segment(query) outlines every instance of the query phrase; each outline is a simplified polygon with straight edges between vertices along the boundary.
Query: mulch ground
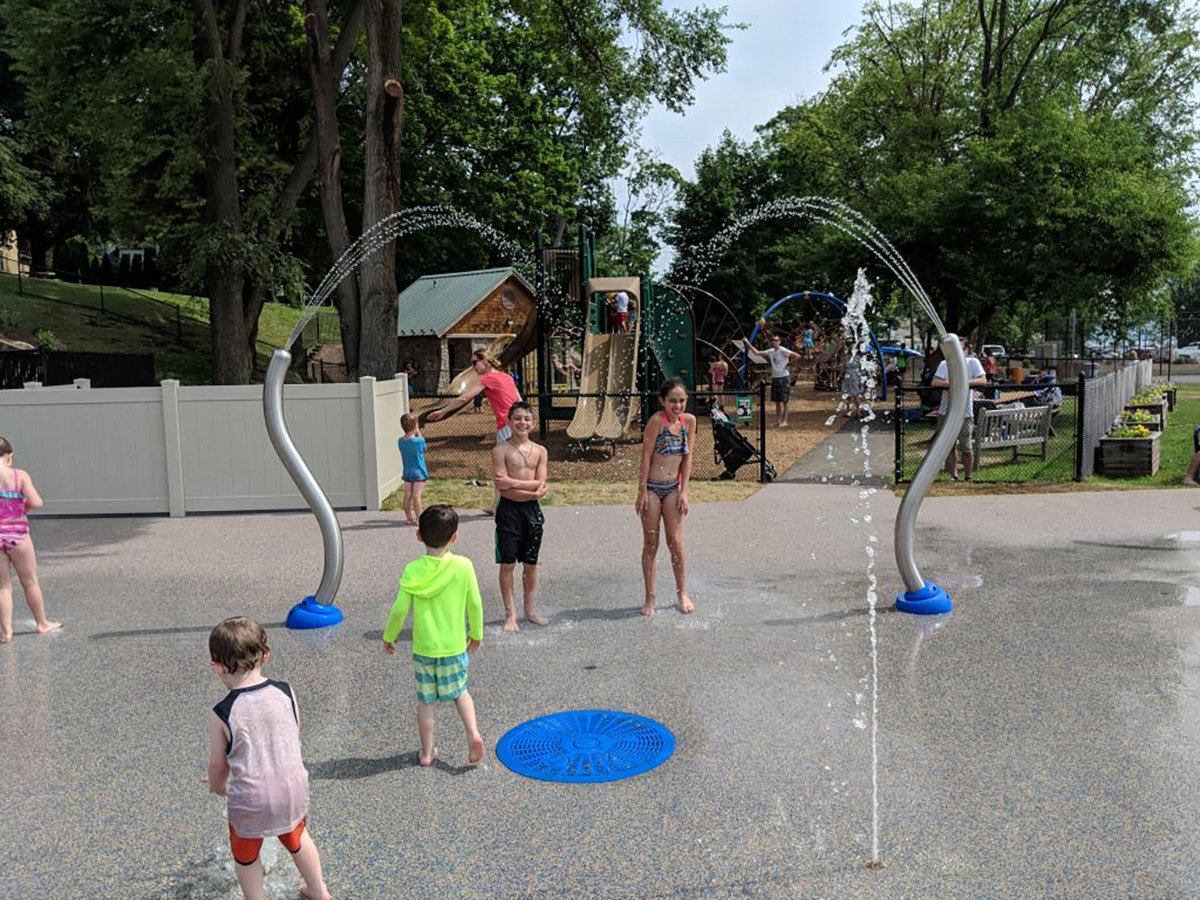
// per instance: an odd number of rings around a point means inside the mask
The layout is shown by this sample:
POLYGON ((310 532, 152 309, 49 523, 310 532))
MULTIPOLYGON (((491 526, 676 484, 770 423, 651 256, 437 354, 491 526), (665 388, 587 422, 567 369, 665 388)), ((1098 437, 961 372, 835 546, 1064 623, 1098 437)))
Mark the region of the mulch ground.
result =
MULTIPOLYGON (((495 420, 486 403, 480 413, 469 407, 447 420, 427 426, 423 433, 427 440, 426 458, 432 478, 490 479, 489 451, 494 444, 495 420)), ((552 419, 546 445, 550 455, 550 479, 636 480, 640 464, 641 436, 639 430, 618 441, 598 441, 582 445, 567 438, 568 419, 552 419)), ((766 455, 780 474, 849 420, 841 419, 828 426, 825 422, 833 415, 839 398, 836 394, 814 391, 810 385, 796 385, 789 406, 789 428, 774 428, 774 405, 768 403, 766 455)), ((705 416, 699 416, 692 477, 698 480, 716 479, 725 468, 714 456, 713 435, 710 420, 705 416)), ((412 407, 415 414, 442 405, 447 401, 435 398, 413 398, 412 407)), ((758 480, 757 462, 740 467, 736 476, 739 481, 758 480)), ((750 425, 739 426, 740 431, 757 448, 759 441, 757 416, 750 425)), ((556 400, 555 409, 572 406, 573 400, 556 400)))

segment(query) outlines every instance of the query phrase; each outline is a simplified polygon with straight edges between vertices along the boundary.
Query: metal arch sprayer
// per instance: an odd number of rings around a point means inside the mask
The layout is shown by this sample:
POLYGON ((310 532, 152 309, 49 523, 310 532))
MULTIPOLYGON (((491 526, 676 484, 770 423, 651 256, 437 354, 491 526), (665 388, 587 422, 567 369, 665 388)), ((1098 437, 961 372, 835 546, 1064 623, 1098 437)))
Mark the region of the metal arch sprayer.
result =
POLYGON ((324 563, 322 579, 315 595, 306 597, 292 608, 287 617, 287 627, 292 628, 315 628, 335 625, 342 621, 342 612, 334 603, 343 573, 343 543, 340 527, 330 502, 293 442, 287 428, 283 412, 283 384, 293 356, 286 349, 275 349, 269 365, 263 387, 264 418, 270 440, 280 460, 317 519, 321 532, 324 551, 324 563))
POLYGON ((949 612, 952 607, 951 599, 945 590, 934 583, 924 581, 916 565, 913 549, 916 520, 920 505, 961 429, 969 400, 969 386, 965 355, 957 335, 945 333, 939 342, 947 365, 949 388, 947 415, 943 417, 932 445, 919 467, 902 500, 895 520, 894 541, 896 562, 906 590, 897 597, 896 608, 901 611, 918 614, 937 614, 949 612))

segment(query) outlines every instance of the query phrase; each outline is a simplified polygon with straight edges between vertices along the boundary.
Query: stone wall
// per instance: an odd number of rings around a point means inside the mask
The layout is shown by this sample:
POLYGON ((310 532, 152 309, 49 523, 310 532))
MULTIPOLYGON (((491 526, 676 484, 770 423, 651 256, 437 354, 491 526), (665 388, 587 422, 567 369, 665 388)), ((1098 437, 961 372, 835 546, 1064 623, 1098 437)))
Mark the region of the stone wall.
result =
POLYGON ((397 361, 399 370, 404 371, 405 361, 414 360, 419 373, 412 380, 414 391, 418 393, 434 393, 438 387, 438 378, 441 366, 441 351, 439 338, 434 337, 399 337, 398 342, 398 352, 397 361))

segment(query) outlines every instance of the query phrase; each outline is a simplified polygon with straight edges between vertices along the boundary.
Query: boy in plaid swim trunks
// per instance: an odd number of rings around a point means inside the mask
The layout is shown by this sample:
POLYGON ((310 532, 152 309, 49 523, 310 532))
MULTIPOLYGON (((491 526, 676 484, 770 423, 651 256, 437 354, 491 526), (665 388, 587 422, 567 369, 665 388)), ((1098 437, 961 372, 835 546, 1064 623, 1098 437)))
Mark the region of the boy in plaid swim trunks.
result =
POLYGON ((417 539, 425 545, 426 554, 406 566, 401 576, 396 599, 383 632, 383 650, 391 656, 411 605, 413 613, 413 657, 421 748, 419 760, 421 767, 431 766, 438 753, 434 740, 437 702, 454 702, 468 739, 468 763, 475 765, 484 757, 484 743, 478 729, 473 701, 467 690, 469 652, 480 648, 483 636, 483 609, 474 567, 470 560, 448 551, 458 538, 458 515, 452 507, 438 504, 424 510, 419 519, 417 539), (470 620, 470 641, 464 632, 464 617, 470 620))

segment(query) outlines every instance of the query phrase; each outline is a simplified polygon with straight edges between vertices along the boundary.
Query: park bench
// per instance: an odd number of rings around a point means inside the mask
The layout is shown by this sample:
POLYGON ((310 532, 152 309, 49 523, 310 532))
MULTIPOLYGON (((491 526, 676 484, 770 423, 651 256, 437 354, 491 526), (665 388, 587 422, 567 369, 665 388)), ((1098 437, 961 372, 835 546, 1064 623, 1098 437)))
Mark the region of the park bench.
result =
POLYGON ((1040 455, 1042 459, 1047 459, 1048 441, 1054 409, 1049 406, 1006 408, 979 410, 975 420, 974 446, 976 465, 980 464, 982 451, 1012 448, 1014 462, 1017 458, 1021 447, 1040 445, 1040 455))

